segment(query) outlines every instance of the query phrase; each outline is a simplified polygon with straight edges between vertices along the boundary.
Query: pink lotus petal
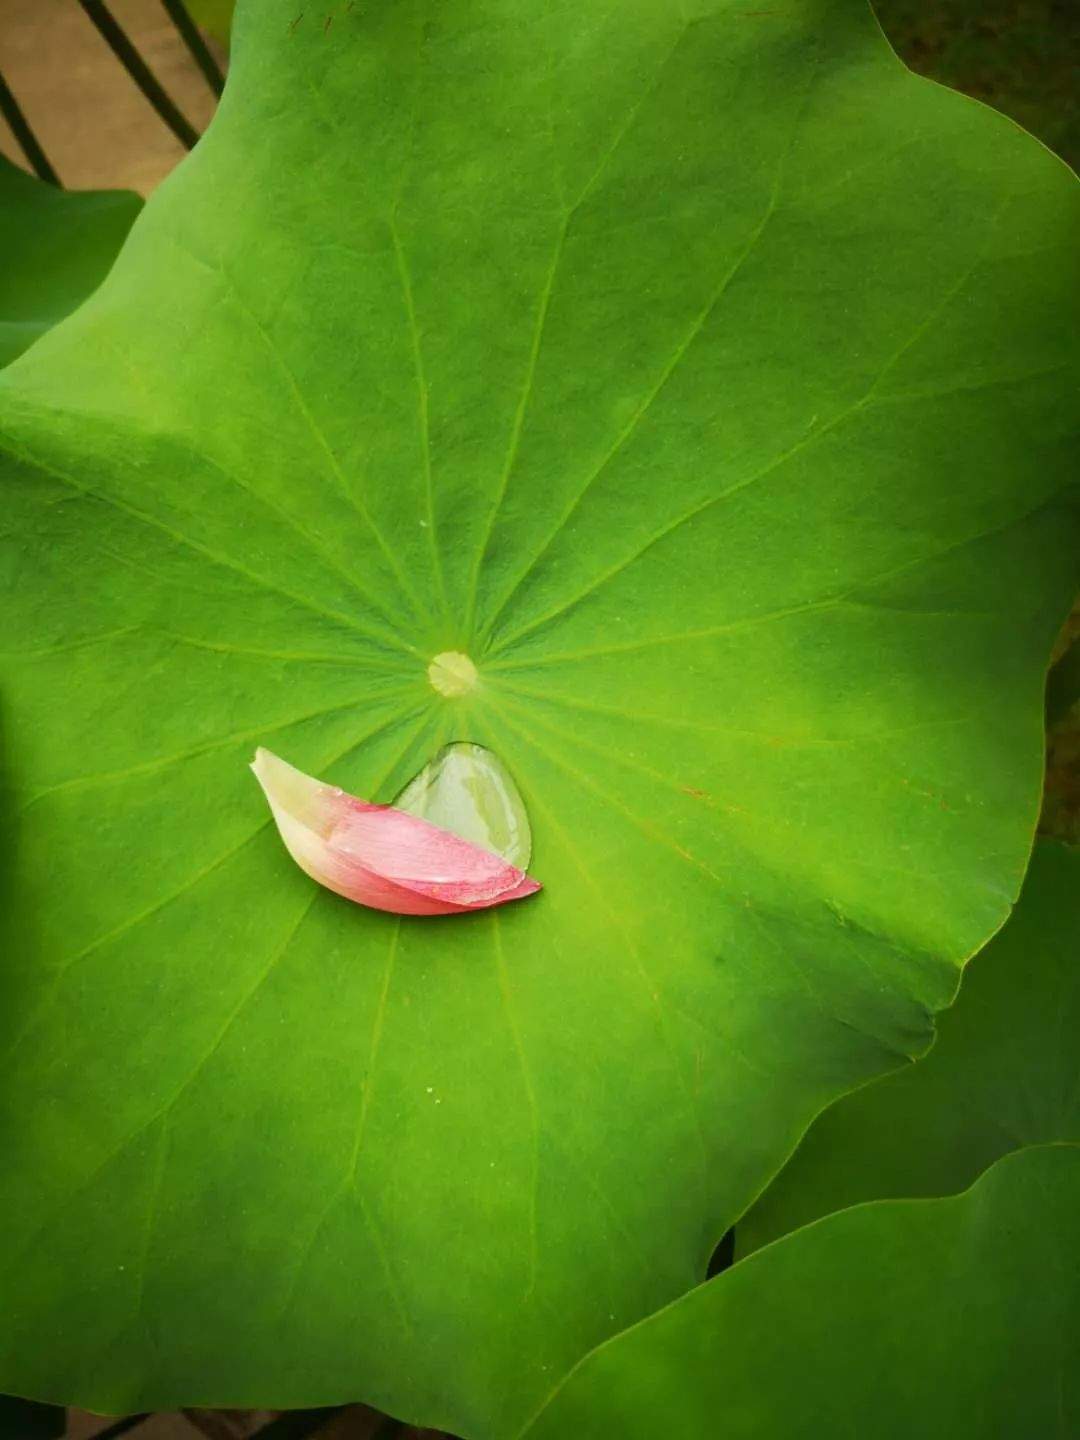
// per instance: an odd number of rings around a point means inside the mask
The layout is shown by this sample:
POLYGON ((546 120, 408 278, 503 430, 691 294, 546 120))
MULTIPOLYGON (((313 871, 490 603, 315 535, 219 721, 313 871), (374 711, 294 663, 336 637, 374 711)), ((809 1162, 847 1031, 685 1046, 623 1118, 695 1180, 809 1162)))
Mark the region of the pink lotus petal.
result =
POLYGON ((491 907, 535 893, 542 886, 507 861, 427 821, 390 806, 368 803, 304 774, 263 748, 258 749, 251 767, 264 792, 286 848, 301 869, 326 888, 369 908, 409 915, 443 915, 491 907))

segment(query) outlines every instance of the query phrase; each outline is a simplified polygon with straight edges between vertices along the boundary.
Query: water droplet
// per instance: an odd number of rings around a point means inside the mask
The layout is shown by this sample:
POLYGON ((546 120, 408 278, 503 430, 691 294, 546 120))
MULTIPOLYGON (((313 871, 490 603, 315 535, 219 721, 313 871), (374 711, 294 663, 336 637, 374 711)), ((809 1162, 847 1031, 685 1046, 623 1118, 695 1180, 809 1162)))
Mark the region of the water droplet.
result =
POLYGON ((531 856, 531 829, 522 797, 507 769, 493 752, 471 742, 456 742, 444 747, 406 786, 394 802, 395 806, 453 833, 527 871, 531 856))

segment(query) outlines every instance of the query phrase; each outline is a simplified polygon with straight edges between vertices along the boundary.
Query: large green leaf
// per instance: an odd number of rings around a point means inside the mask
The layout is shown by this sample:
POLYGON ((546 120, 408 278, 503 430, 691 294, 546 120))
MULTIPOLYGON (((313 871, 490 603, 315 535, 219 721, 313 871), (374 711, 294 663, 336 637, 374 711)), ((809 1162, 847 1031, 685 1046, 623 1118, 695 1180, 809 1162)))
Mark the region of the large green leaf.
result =
POLYGON ((357 1398, 469 1435, 507 1434, 581 1353, 694 1284, 710 1250, 831 1098, 924 1048, 963 962, 1002 921, 1019 887, 1038 804, 1044 662, 1072 586, 1077 534, 1057 497, 1071 472, 1076 358, 1073 269, 1080 200, 1068 171, 1010 123, 901 69, 858 0, 770 9, 706 0, 693 13, 659 0, 420 0, 337 8, 328 27, 277 1, 240 7, 229 88, 208 136, 148 204, 108 285, 9 371, 0 391, 6 445, 8 763, 20 816, 7 949, 0 1387, 117 1410, 187 1403, 302 1405, 357 1398), (486 744, 508 765, 530 812, 541 897, 490 915, 417 923, 364 912, 314 888, 284 855, 245 763, 256 741, 357 793, 389 797, 448 739, 486 744), (477 661, 479 685, 453 700, 431 689, 426 666, 448 648, 477 661))
POLYGON ((65 192, 33 178, 0 154, 0 367, 15 358, 45 331, 76 308, 102 282, 142 205, 138 196, 127 192, 65 192))
POLYGON ((1023 1146, 1052 1141, 1080 1141, 1080 912, 1080 853, 1050 841, 1038 845, 1018 908, 1005 928, 967 968, 956 1007, 941 1017, 939 1038, 927 1059, 850 1096, 825 1112, 808 1131, 795 1155, 737 1229, 737 1250, 744 1255, 782 1234, 848 1205, 877 1198, 935 1196, 960 1191, 1003 1154, 1023 1146))
POLYGON ((588 1357, 526 1431, 529 1440, 651 1440, 658 1435, 683 1440, 714 1436, 735 1440, 818 1440, 827 1436, 872 1436, 876 1440, 1018 1440, 1074 1436, 1080 1426, 1080 1148, 1064 1145, 1022 1149, 999 1161, 970 1191, 949 1199, 875 1202, 833 1215, 763 1250, 588 1357))

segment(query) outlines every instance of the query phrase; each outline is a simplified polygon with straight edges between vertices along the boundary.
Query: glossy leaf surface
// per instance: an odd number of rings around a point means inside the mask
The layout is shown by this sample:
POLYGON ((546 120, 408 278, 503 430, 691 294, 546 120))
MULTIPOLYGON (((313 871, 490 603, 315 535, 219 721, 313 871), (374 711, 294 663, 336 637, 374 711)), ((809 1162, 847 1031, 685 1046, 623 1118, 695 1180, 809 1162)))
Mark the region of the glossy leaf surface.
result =
POLYGON ((0 1386, 115 1411, 193 1404, 314 1405, 359 1398, 469 1437, 509 1434, 580 1354, 694 1284, 717 1237, 757 1194, 825 1102, 923 1048, 966 960, 1002 921, 1019 886, 1037 809, 1045 658, 1071 592, 1077 539, 1059 496, 1074 473, 1077 190, 1067 170, 1008 122, 901 69, 858 0, 768 10, 709 0, 689 12, 658 0, 405 0, 335 9, 328 25, 274 2, 240 6, 227 93, 207 137, 147 205, 108 285, 8 372, 1 386, 8 627, 1 667, 14 830, 4 931, 2 1186, 0 1386), (353 793, 388 802, 444 743, 484 744, 506 763, 529 810, 541 895, 499 913, 435 923, 372 915, 313 888, 282 850, 246 766, 256 744, 353 793), (469 670, 428 674, 445 654, 472 657, 469 670))

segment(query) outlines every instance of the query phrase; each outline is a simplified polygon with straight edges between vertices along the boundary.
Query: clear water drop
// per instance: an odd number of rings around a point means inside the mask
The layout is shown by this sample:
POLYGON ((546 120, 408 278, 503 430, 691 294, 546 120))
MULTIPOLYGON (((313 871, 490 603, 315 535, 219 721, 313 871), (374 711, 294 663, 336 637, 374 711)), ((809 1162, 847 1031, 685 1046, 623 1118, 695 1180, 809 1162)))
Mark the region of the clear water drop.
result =
POLYGON ((393 805, 455 834, 488 851, 497 854, 521 870, 527 870, 531 855, 531 829, 522 797, 508 770, 493 752, 472 742, 455 742, 442 748, 402 790, 393 805))

